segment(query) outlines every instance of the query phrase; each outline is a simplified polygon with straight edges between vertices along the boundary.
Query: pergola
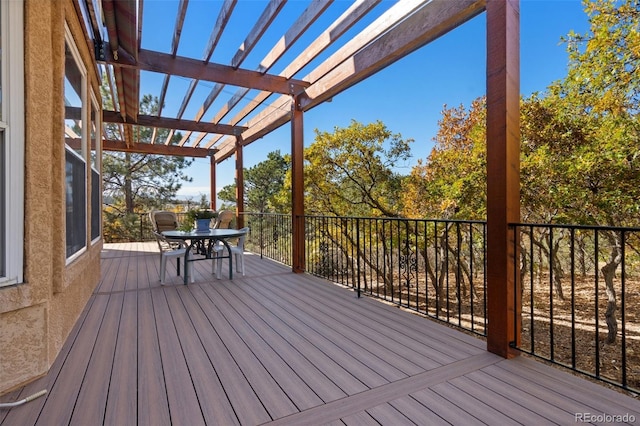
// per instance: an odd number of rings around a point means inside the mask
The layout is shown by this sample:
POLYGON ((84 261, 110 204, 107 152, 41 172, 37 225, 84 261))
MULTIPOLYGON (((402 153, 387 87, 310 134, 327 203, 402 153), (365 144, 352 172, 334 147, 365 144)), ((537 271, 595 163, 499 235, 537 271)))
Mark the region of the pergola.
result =
MULTIPOLYGON (((201 58, 186 57, 177 55, 186 15, 191 6, 188 0, 180 0, 175 18, 171 48, 168 52, 153 51, 141 48, 142 27, 155 25, 142 19, 144 7, 154 8, 154 1, 132 0, 78 0, 87 26, 87 42, 93 44, 96 63, 106 71, 115 110, 103 112, 103 123, 119 123, 122 137, 117 140, 102 140, 104 150, 211 158, 211 200, 215 209, 215 165, 235 154, 238 201, 243 199, 243 148, 286 123, 291 122, 293 254, 293 272, 304 271, 303 134, 303 114, 484 11, 487 15, 487 230, 489 350, 505 356, 512 354, 509 343, 517 326, 517 304, 513 301, 517 280, 514 269, 517 246, 507 224, 519 221, 519 0, 402 0, 398 2, 367 0, 335 3, 331 0, 311 0, 288 28, 281 28, 282 36, 254 69, 245 68, 244 62, 287 6, 286 0, 272 0, 251 4, 264 9, 255 24, 241 27, 228 25, 241 4, 236 0, 224 0, 208 29, 202 29, 202 37, 208 37, 207 47, 201 58), (139 114, 141 70, 163 74, 165 80, 159 93, 160 109, 157 116, 139 114), (246 32, 246 38, 232 59, 225 64, 210 61, 224 32, 246 32), (170 79, 177 76, 191 80, 176 117, 166 116, 163 109, 170 79), (214 83, 210 93, 194 117, 184 117, 184 111, 200 81, 214 83), (160 138, 154 133, 151 143, 139 143, 134 140, 134 126, 171 129, 169 138, 160 138), (214 101, 226 97, 226 101, 210 120, 203 119, 214 101), (352 38, 341 37, 363 20, 372 21, 352 38), (315 24, 323 16, 339 16, 319 32, 315 24), (298 43, 312 29, 317 36, 303 46, 298 43), (175 130, 186 132, 179 143, 170 143, 175 130), (222 90, 225 86, 238 87, 232 95, 222 90), (241 101, 251 93, 253 97, 240 109, 241 101), (283 58, 294 57, 285 64, 283 58)), ((237 209, 240 221, 244 207, 239 202, 237 209)))

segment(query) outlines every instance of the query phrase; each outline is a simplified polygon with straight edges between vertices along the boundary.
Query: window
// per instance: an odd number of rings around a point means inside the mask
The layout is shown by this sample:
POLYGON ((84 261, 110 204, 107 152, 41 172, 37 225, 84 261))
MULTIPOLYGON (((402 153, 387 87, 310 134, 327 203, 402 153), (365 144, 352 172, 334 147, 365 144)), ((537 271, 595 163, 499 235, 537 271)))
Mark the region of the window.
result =
POLYGON ((24 196, 24 98, 23 0, 15 1, 0 1, 0 286, 23 282, 24 196))
POLYGON ((65 106, 65 162, 66 184, 66 254, 68 263, 84 251, 87 245, 87 142, 87 133, 85 124, 87 102, 86 101, 86 71, 82 65, 68 28, 66 28, 64 98, 65 106))

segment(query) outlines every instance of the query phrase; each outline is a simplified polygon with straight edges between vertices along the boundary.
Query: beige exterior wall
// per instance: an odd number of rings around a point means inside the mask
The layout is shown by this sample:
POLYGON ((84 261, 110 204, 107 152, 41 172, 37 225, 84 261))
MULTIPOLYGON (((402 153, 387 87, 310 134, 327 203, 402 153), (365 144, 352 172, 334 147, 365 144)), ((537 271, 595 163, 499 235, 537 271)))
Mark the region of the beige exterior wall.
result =
POLYGON ((98 80, 90 51, 72 0, 25 0, 25 26, 25 218, 24 283, 0 289, 0 395, 47 372, 81 313, 100 277, 100 260, 101 240, 92 245, 89 240, 90 232, 87 228, 87 250, 70 264, 66 266, 65 201, 64 113, 63 93, 65 42, 65 21, 70 29, 87 71, 88 94, 93 91, 100 100, 98 80))

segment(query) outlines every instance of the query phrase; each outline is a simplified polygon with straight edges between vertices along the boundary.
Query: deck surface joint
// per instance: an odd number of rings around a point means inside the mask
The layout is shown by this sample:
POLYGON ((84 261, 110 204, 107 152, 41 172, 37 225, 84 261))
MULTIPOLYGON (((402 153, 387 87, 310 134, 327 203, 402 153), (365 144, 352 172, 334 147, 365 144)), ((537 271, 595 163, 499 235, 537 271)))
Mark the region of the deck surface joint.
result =
POLYGON ((502 362, 502 358, 489 352, 485 352, 405 378, 392 382, 352 395, 279 419, 265 423, 271 426, 277 425, 316 424, 322 424, 337 420, 377 406, 383 401, 391 401, 434 386, 497 363, 502 362))

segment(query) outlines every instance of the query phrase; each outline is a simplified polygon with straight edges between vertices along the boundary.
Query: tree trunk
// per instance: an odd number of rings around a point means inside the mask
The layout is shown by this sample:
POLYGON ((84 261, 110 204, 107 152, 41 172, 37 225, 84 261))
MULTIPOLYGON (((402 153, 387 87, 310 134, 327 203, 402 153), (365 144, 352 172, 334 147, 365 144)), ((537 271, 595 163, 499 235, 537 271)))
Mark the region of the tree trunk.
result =
MULTIPOLYGON (((442 311, 445 304, 444 281, 446 272, 445 267, 446 263, 444 259, 446 252, 442 247, 433 248, 438 254, 436 263, 435 258, 433 266, 430 259, 437 256, 429 256, 427 244, 423 247, 418 250, 423 259, 428 277, 428 282, 431 282, 431 284, 436 294, 435 303, 436 301, 436 311, 438 314, 442 311)), ((428 292, 427 287, 424 291, 428 292)), ((428 287, 428 283, 425 286, 428 287)))
POLYGON ((611 244, 611 251, 608 263, 601 268, 601 271, 605 280, 607 300, 607 306, 605 314, 605 318, 608 329, 606 343, 611 344, 615 343, 618 328, 616 315, 617 307, 617 297, 614 285, 615 272, 622 259, 622 252, 620 235, 616 232, 609 232, 607 238, 611 244))
POLYGON ((133 188, 130 170, 131 170, 131 153, 125 153, 125 165, 124 169, 128 171, 124 179, 124 187, 123 187, 125 198, 125 211, 128 215, 134 213, 134 205, 133 188))
POLYGON ((563 292, 562 285, 562 279, 564 276, 564 272, 558 256, 559 245, 559 241, 555 243, 555 244, 551 251, 550 263, 552 263, 554 267, 550 270, 553 271, 554 284, 555 292, 559 299, 564 301, 565 299, 563 292))

